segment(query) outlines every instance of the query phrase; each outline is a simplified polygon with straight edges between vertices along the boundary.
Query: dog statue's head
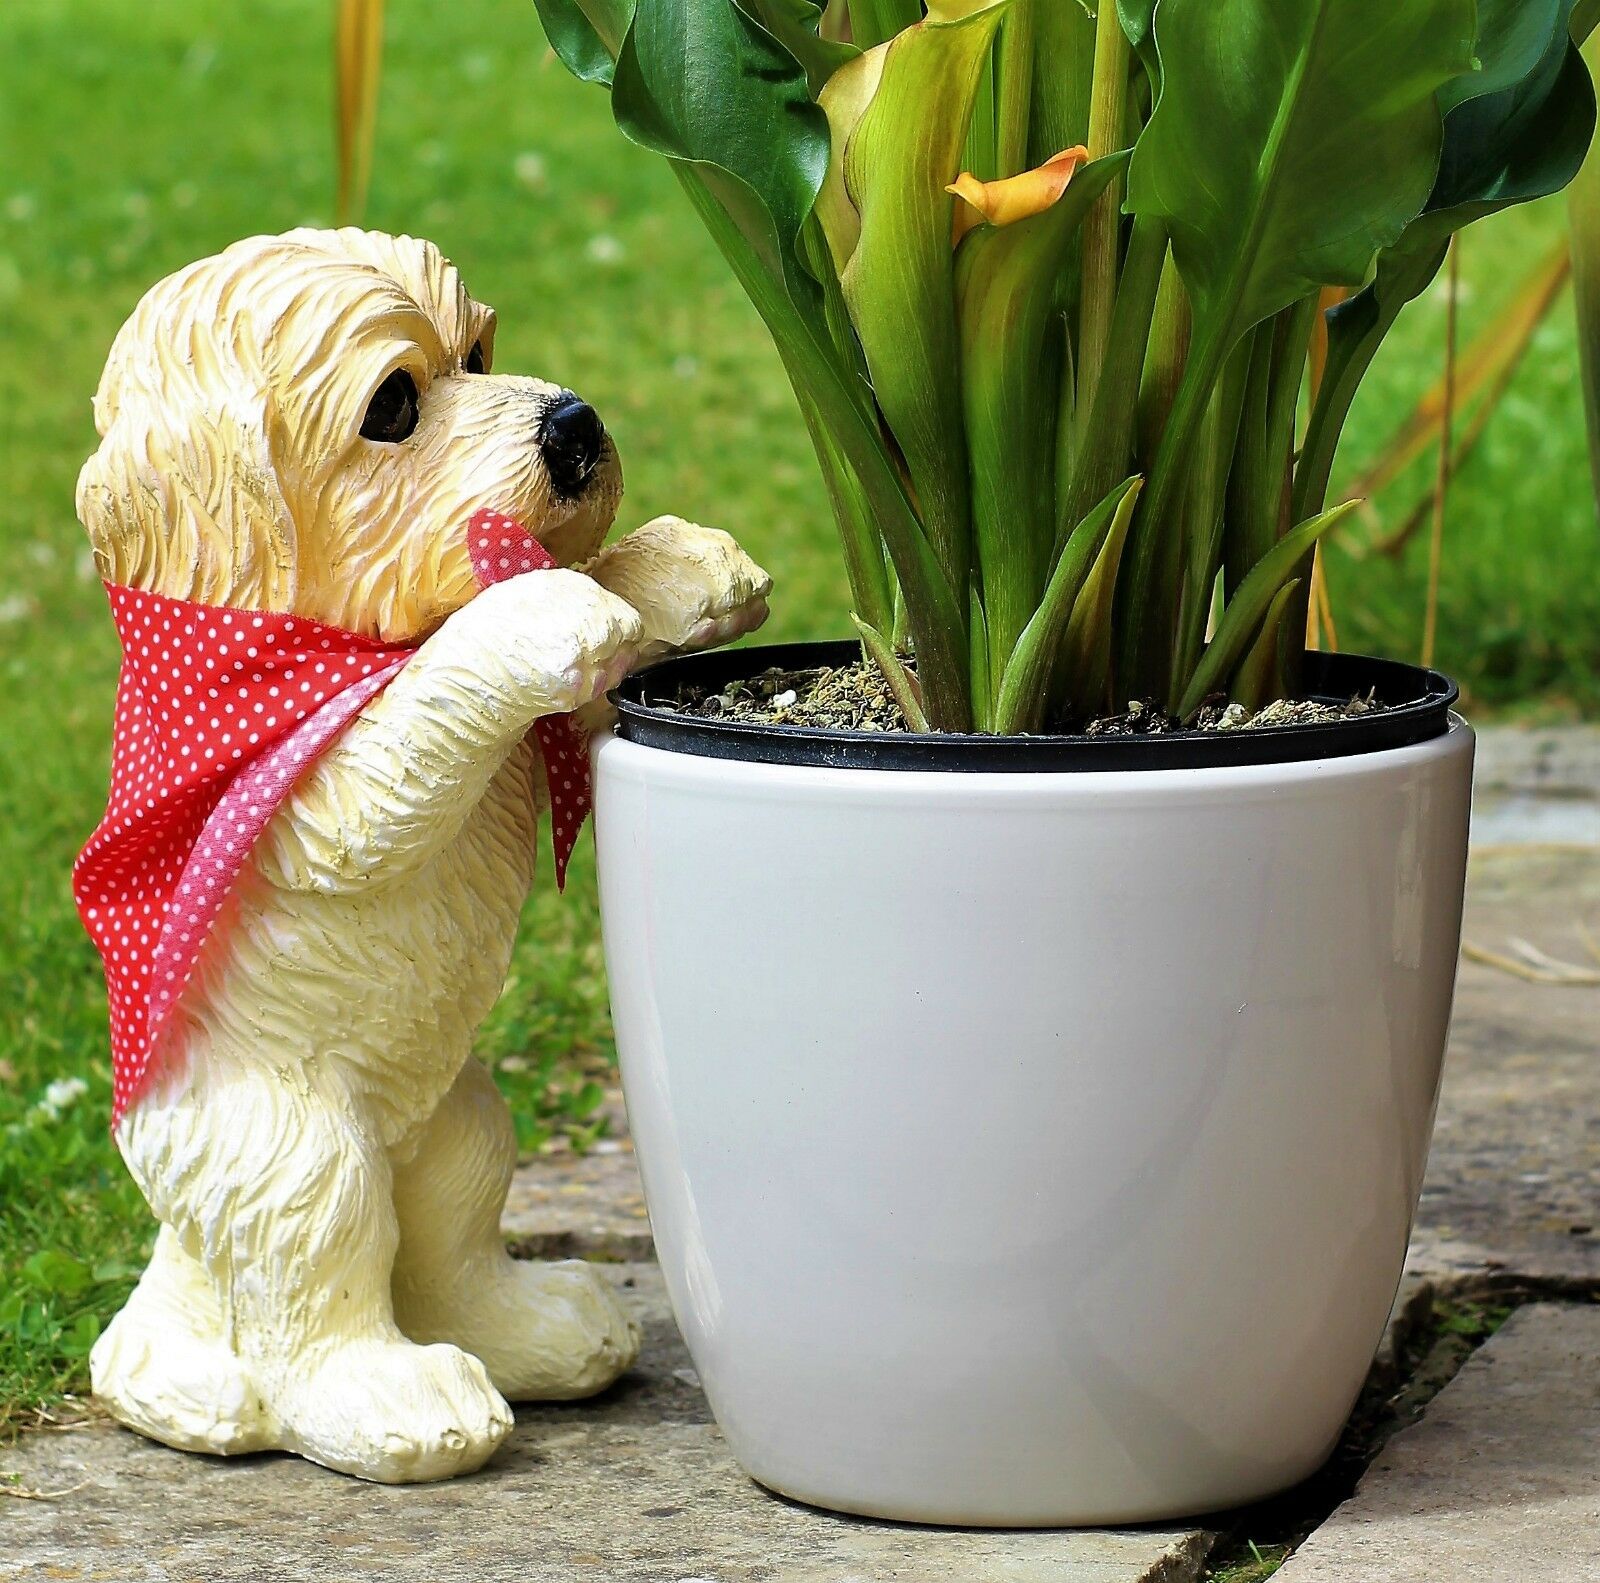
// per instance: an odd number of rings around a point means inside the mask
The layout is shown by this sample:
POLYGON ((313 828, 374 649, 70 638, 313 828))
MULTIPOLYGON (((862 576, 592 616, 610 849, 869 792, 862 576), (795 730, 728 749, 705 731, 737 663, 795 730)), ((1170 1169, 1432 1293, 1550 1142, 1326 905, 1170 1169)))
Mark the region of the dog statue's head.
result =
POLYGON ((616 452, 596 413, 569 391, 539 379, 491 373, 495 313, 469 296, 453 266, 427 241, 342 228, 247 239, 166 279, 148 291, 114 342, 93 407, 101 444, 81 472, 76 500, 102 576, 111 581, 209 604, 292 612, 396 643, 417 642, 478 590, 465 543, 467 521, 485 506, 517 519, 564 565, 584 561, 598 549, 621 501, 622 479, 616 452))

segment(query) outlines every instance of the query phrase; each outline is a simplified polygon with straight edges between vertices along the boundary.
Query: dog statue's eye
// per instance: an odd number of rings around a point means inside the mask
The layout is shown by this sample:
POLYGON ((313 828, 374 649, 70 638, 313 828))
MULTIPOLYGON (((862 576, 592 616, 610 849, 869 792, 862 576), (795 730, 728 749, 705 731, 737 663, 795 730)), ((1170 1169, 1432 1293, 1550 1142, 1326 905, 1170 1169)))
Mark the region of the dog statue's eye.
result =
POLYGON ((481 340, 474 343, 465 360, 464 367, 466 372, 470 374, 482 374, 486 372, 486 363, 481 340))
POLYGON ((396 370, 382 382, 370 401, 360 432, 363 438, 384 443, 399 443, 408 438, 417 427, 419 400, 416 384, 411 374, 403 370, 396 370))

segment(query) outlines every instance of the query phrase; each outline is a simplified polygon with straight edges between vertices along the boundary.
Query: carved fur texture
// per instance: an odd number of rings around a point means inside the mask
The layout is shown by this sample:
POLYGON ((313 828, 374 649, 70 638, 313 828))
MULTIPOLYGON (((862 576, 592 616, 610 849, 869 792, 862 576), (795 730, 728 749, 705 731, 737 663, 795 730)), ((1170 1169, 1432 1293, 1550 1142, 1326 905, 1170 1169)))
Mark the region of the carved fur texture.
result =
POLYGON ((171 1446, 222 1454, 281 1447, 347 1473, 391 1483, 442 1478, 480 1467, 510 1430, 509 1400, 580 1397, 605 1388, 635 1359, 640 1333, 606 1285, 581 1263, 521 1264, 506 1256, 498 1225, 516 1151, 506 1104, 472 1052, 473 1033, 501 990, 535 863, 540 767, 528 731, 542 714, 587 709, 642 658, 732 638, 762 620, 769 580, 725 534, 665 517, 600 550, 621 498, 621 471, 610 439, 575 499, 553 486, 539 445, 541 417, 564 392, 546 381, 489 372, 495 319, 431 242, 346 230, 249 239, 154 286, 116 339, 94 405, 101 443, 79 478, 78 508, 107 579, 211 604, 292 612, 420 649, 404 670, 312 767, 262 837, 176 1011, 160 1074, 118 1128, 121 1152, 162 1226, 150 1267, 91 1355, 94 1389, 120 1421, 171 1446), (463 527, 480 506, 518 518, 565 567, 477 588, 463 527), (369 402, 396 369, 409 373, 419 395, 415 431, 397 444, 362 437, 369 402))

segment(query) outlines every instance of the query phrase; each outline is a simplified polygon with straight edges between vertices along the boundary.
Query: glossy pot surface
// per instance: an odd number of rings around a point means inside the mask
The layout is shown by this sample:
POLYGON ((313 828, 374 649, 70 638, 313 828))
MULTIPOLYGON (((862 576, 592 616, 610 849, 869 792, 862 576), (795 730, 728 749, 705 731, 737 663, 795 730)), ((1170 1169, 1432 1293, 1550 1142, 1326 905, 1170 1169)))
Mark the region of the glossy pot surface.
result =
POLYGON ((600 887, 616 1032, 634 1141, 672 1305, 729 1446, 753 1477, 788 1496, 844 1511, 954 1525, 1084 1525, 1169 1519, 1261 1498, 1310 1474, 1329 1453, 1362 1382, 1396 1290, 1424 1168, 1451 1006, 1465 867, 1473 736, 1453 717, 1443 735, 1400 749, 1286 763, 1127 772, 941 774, 728 761, 606 737, 595 748, 600 887))

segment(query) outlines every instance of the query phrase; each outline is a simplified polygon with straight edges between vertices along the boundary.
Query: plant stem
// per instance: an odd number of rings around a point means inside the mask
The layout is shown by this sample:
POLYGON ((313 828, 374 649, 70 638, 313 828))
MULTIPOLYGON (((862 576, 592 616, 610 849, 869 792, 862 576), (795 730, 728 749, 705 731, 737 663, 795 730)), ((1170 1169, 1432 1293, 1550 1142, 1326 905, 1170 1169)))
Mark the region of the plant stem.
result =
MULTIPOLYGON (((1207 408, 1197 444, 1197 456, 1184 503, 1185 549, 1178 637, 1168 689, 1169 708, 1174 705, 1199 659, 1221 558, 1224 496, 1232 459, 1238 447, 1241 412, 1251 366, 1252 345, 1248 337, 1235 346, 1207 408)), ((1270 325, 1264 331, 1270 341, 1270 325)))
MULTIPOLYGON (((1076 362, 1078 378, 1077 407, 1080 412, 1090 411, 1105 362, 1116 293, 1123 181, 1113 181, 1085 218, 1083 230, 1082 283, 1076 362)), ((1131 51, 1113 0, 1100 0, 1097 18, 1093 76, 1091 90, 1088 147, 1091 160, 1123 148, 1131 51)))
MULTIPOLYGON (((1272 384, 1267 415, 1267 459, 1278 475, 1265 485, 1270 493, 1274 538, 1280 538, 1300 520, 1292 510, 1294 436, 1300 391, 1305 375, 1314 331, 1324 312, 1321 292, 1313 292, 1278 315, 1273 336, 1272 384)), ((1273 680, 1279 697, 1296 697, 1301 686, 1310 601, 1319 584, 1314 570, 1320 549, 1314 547, 1295 574, 1297 587, 1286 599, 1284 615, 1278 626, 1278 664, 1273 680)))
POLYGON ((929 719, 937 730, 964 731, 970 727, 965 589, 960 603, 931 547, 873 417, 865 409, 852 377, 843 371, 824 327, 820 333, 776 280, 696 171, 675 159, 674 173, 735 275, 767 325, 791 383, 805 401, 812 404, 859 485, 898 576, 929 719))
POLYGON ((1459 256, 1460 238, 1453 237, 1449 249, 1447 285, 1444 404, 1441 416, 1439 451, 1434 493, 1429 550, 1427 592, 1420 663, 1425 669, 1432 666, 1435 652, 1445 506, 1451 478, 1452 436, 1457 345, 1457 317, 1459 286, 1459 256))
POLYGON ((997 73, 996 46, 992 47, 981 69, 968 125, 962 164, 964 169, 983 181, 993 180, 1001 174, 997 152, 997 73))
POLYGON ((1294 469, 1291 516, 1298 523, 1324 509, 1333 462, 1354 397, 1393 319, 1393 309, 1386 317, 1381 314, 1376 323, 1356 344, 1335 346, 1332 335, 1320 385, 1314 396, 1307 428, 1294 469))
POLYGON ((1230 595, 1275 538, 1282 481, 1281 459, 1273 460, 1268 443, 1276 319, 1257 326, 1250 334, 1250 360, 1237 449, 1227 483, 1227 522, 1225 538, 1225 595, 1230 595))
POLYGON ((860 487, 813 402, 800 391, 796 394, 814 448, 841 539, 853 609, 863 622, 880 631, 890 631, 893 623, 894 603, 882 545, 860 487))
POLYGON ((917 0, 848 0, 852 40, 859 48, 866 49, 886 41, 921 18, 921 7, 917 0))
POLYGON ((1267 415, 1267 436, 1269 452, 1280 464, 1286 459, 1292 461, 1295 423, 1303 377, 1312 336, 1321 311, 1320 293, 1312 293, 1277 316, 1272 340, 1271 391, 1267 415))
MULTIPOLYGON (((1057 547, 1116 482, 1129 474, 1140 380, 1167 246, 1166 230, 1161 222, 1141 216, 1135 219, 1117 291, 1103 376, 1098 384, 1092 409, 1078 414, 1084 420, 1075 446, 1069 476, 1058 469, 1057 547)), ((1067 379, 1064 374, 1063 393, 1068 396, 1067 379)))
POLYGON ((1133 531, 1129 571, 1119 592, 1120 643, 1117 686, 1128 698, 1160 696, 1165 692, 1171 673, 1176 632, 1174 620, 1183 573, 1183 490, 1187 486, 1196 438, 1228 349, 1225 323, 1214 317, 1205 337, 1193 345, 1164 430, 1133 531))
MULTIPOLYGON (((1597 507, 1600 507, 1600 144, 1592 145, 1567 195, 1575 302, 1589 454, 1597 507)), ((1583 53, 1592 73, 1600 71, 1600 34, 1594 34, 1585 43, 1583 53)), ((1600 6, 1580 7, 1587 13, 1584 24, 1592 26, 1600 6)), ((1580 19, 1574 12, 1574 28, 1580 19)))
POLYGON ((1037 0, 1014 0, 1002 23, 995 51, 996 101, 996 164, 1000 176, 1009 176, 1027 168, 1037 0))

